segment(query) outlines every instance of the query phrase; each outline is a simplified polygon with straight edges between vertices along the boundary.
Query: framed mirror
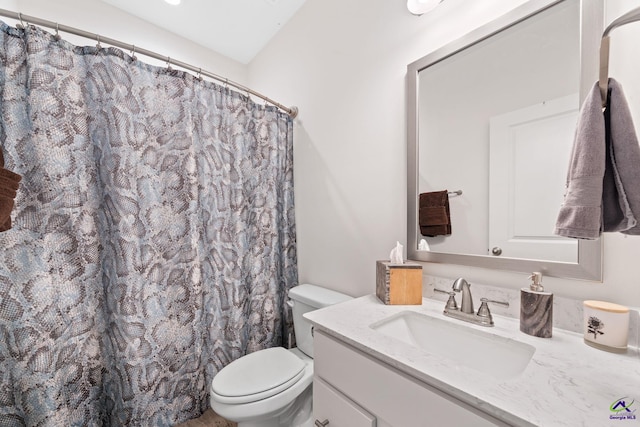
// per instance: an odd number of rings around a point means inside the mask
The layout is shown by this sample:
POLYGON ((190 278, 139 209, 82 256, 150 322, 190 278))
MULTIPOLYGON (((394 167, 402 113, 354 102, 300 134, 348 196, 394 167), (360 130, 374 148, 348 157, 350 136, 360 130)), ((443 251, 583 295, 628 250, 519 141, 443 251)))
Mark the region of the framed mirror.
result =
POLYGON ((546 276, 602 281, 602 245, 600 239, 592 241, 561 238, 552 232, 562 199, 579 107, 596 79, 603 10, 603 2, 588 0, 532 0, 494 21, 408 65, 407 87, 408 109, 408 258, 412 260, 445 263, 523 272, 541 271, 546 276))

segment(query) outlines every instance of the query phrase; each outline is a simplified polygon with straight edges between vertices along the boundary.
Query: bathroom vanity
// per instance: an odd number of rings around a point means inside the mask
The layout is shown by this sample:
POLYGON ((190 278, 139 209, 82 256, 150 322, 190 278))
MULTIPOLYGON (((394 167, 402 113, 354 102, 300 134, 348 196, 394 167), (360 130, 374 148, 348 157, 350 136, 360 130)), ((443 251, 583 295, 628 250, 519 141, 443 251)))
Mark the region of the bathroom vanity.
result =
POLYGON ((408 376, 388 365, 380 362, 330 336, 318 331, 313 340, 317 350, 314 362, 314 418, 321 421, 330 420, 329 426, 371 427, 432 425, 437 426, 505 426, 509 425, 474 408, 422 382, 408 376))
POLYGON ((581 334, 555 329, 551 339, 537 338, 520 333, 517 319, 494 315, 495 327, 482 327, 446 317, 442 313, 442 301, 426 299, 418 306, 394 306, 382 304, 373 294, 306 314, 306 318, 314 324, 314 417, 320 425, 327 420, 330 427, 389 426, 607 426, 640 426, 640 414, 632 412, 640 407, 640 355, 637 348, 630 347, 625 354, 607 353, 585 345, 581 334))

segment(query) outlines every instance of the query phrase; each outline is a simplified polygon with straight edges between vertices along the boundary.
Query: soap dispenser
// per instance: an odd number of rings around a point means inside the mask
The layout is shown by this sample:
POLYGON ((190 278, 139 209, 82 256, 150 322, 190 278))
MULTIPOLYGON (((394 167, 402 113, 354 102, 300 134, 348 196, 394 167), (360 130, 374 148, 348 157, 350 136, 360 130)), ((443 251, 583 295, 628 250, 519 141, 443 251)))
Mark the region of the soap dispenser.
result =
POLYGON ((529 278, 533 281, 528 288, 521 288, 520 325, 520 331, 533 336, 545 338, 552 338, 553 308, 553 294, 549 292, 545 292, 541 283, 542 275, 540 272, 533 272, 529 278))

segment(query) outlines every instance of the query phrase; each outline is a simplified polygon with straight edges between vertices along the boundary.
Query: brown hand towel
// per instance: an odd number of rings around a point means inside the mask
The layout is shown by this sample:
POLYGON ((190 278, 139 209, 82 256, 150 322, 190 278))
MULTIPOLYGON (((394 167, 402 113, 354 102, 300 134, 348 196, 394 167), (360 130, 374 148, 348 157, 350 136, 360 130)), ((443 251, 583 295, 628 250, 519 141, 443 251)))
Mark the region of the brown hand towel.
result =
POLYGON ((20 181, 22 177, 20 175, 8 170, 4 168, 4 159, 2 150, 0 148, 0 232, 6 231, 11 228, 11 215, 14 205, 14 200, 16 196, 20 181))
POLYGON ((451 229, 450 212, 448 190, 432 192, 421 193, 419 197, 419 224, 422 235, 430 237, 441 235, 451 235, 451 229))
MULTIPOLYGON (((2 180, 9 183, 13 183, 16 187, 16 189, 22 177, 20 175, 13 172, 4 168, 4 166, 0 166, 0 180, 2 180)), ((0 156, 1 159, 3 157, 1 156, 0 156)))
MULTIPOLYGON (((18 180, 12 179, 10 179, 5 176, 0 176, 0 188, 3 188, 8 190, 17 191, 19 186, 19 178, 18 180)), ((0 172, 8 172, 5 168, 0 168, 0 172)))
POLYGON ((2 196, 0 196, 0 232, 6 231, 11 228, 11 212, 14 206, 14 199, 2 196))

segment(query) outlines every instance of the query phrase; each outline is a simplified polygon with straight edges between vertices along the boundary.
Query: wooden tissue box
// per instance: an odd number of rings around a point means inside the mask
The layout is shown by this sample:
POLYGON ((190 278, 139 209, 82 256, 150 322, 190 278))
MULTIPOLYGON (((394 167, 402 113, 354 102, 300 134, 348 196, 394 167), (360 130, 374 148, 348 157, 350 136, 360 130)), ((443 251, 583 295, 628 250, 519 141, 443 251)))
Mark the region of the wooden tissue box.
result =
POLYGON ((422 266, 417 264, 393 264, 388 261, 376 261, 376 295, 384 304, 391 305, 422 305, 422 266))

